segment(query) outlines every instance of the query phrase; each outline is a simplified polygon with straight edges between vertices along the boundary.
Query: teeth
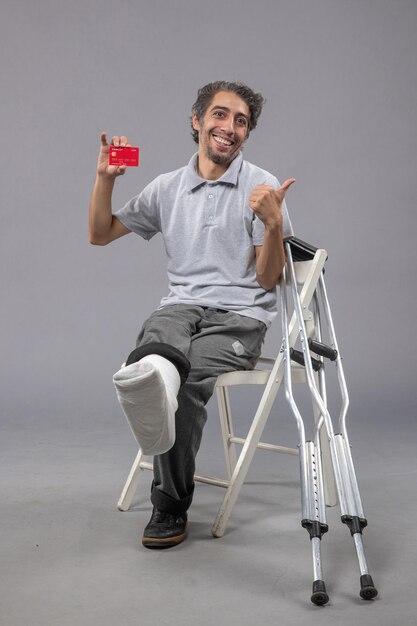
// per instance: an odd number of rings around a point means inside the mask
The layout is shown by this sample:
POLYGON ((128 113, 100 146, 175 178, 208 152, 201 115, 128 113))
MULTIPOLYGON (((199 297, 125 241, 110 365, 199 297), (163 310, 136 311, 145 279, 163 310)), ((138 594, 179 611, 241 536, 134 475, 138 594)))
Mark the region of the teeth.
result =
POLYGON ((217 136, 213 136, 216 142, 220 143, 227 146, 233 145, 231 144, 233 143, 227 140, 217 136))

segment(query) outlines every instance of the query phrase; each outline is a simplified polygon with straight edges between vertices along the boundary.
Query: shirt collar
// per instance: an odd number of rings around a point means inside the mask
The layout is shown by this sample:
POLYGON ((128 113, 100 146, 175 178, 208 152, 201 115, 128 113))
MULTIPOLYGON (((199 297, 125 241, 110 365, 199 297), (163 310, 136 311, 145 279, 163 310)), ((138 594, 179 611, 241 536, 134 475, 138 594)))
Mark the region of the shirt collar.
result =
POLYGON ((243 153, 240 151, 221 178, 212 181, 208 181, 199 176, 196 170, 196 166, 198 153, 195 153, 191 158, 186 168, 186 184, 187 190, 192 191, 201 186, 209 182, 216 184, 221 183, 230 184, 236 187, 243 159, 243 153))

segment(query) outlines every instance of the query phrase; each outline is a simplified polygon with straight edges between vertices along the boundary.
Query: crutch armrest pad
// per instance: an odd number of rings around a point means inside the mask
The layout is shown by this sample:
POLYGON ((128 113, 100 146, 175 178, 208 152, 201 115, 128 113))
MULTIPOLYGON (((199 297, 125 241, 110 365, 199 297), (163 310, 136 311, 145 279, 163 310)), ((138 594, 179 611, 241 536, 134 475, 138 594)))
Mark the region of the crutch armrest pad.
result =
POLYGON ((290 244, 291 252, 294 262, 301 261, 308 261, 313 259, 318 248, 293 236, 290 237, 286 238, 285 237, 284 242, 290 244))

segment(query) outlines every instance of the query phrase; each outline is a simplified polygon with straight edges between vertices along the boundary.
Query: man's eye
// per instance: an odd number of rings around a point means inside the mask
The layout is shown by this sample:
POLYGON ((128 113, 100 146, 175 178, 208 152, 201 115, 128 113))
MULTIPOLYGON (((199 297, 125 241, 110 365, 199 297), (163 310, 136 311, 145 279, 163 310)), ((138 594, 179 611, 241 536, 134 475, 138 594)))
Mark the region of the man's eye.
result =
POLYGON ((213 115, 221 117, 224 115, 224 112, 221 111, 217 111, 213 113, 215 114, 213 115))
POLYGON ((247 122, 246 118, 238 118, 237 123, 242 126, 246 126, 247 124, 247 122))

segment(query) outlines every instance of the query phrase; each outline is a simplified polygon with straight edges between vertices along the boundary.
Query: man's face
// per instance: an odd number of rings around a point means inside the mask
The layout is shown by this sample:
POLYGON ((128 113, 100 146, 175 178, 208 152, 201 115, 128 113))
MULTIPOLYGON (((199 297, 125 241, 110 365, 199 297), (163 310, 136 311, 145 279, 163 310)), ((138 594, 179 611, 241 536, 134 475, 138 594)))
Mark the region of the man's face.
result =
POLYGON ((249 107, 235 92, 218 92, 209 105, 203 118, 200 123, 194 114, 193 119, 193 128, 199 131, 199 148, 213 162, 220 165, 227 165, 235 158, 246 138, 249 130, 249 107))

